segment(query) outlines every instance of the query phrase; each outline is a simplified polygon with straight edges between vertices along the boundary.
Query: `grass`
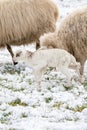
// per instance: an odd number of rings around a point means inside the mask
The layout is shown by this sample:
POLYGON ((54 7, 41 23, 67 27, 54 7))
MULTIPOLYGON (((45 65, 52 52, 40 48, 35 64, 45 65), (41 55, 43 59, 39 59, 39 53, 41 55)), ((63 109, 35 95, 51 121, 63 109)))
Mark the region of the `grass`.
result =
POLYGON ((52 107, 56 108, 60 108, 63 104, 62 102, 56 102, 52 107))
POLYGON ((76 108, 69 108, 69 106, 67 106, 67 109, 72 110, 74 112, 82 112, 86 107, 87 109, 87 104, 85 104, 81 106, 77 106, 76 108))
POLYGON ((69 86, 63 85, 66 90, 67 91, 71 90, 73 87, 74 86, 69 86))
POLYGON ((23 118, 27 118, 29 116, 25 113, 22 113, 21 117, 23 118))
POLYGON ((51 89, 51 87, 46 88, 50 91, 51 89))
POLYGON ((86 104, 82 106, 76 106, 78 107, 73 110, 76 112, 82 112, 82 109, 83 111, 86 107, 87 109, 87 104, 86 104))
POLYGON ((16 74, 14 73, 20 74, 22 70, 23 72, 25 69, 22 65, 22 69, 21 66, 16 67, 11 63, 6 63, 4 66, 3 72, 1 69, 2 74, 8 73, 12 75, 16 74))
POLYGON ((33 82, 30 78, 28 81, 29 85, 32 85, 33 82))
POLYGON ((87 91, 87 81, 83 84, 85 88, 87 91))
POLYGON ((73 119, 69 117, 64 118, 67 120, 65 121, 75 121, 75 122, 79 120, 80 119, 76 117, 73 119))
POLYGON ((20 102, 22 101, 18 98, 13 101, 8 103, 10 106, 15 106, 19 105, 25 107, 29 105, 23 102, 20 102))
POLYGON ((11 128, 8 130, 17 130, 15 128, 11 128))
MULTIPOLYGON (((18 89, 13 87, 13 86, 4 85, 3 83, 0 83, 0 87, 10 90, 14 91, 15 92, 20 92, 25 90, 25 88, 23 88, 23 87, 18 89)), ((3 81, 3 79, 1 80, 0 78, 0 81, 3 81)), ((5 80, 5 81, 9 82, 6 80, 5 80)))
POLYGON ((3 116, 0 120, 1 124, 8 124, 8 119, 7 118, 3 118, 3 116))
POLYGON ((32 108, 36 108, 36 105, 32 105, 32 108))
POLYGON ((47 97, 49 98, 45 98, 45 102, 48 103, 49 103, 54 99, 51 97, 47 97))
POLYGON ((12 115, 12 112, 7 112, 9 113, 3 113, 2 118, 1 116, 0 122, 3 124, 8 124, 8 123, 10 119, 10 115, 12 115))
POLYGON ((3 116, 6 117, 7 117, 13 113, 10 112, 8 113, 3 113, 3 116))
MULTIPOLYGON (((16 70, 13 69, 12 66, 8 65, 10 66, 7 65, 4 70, 3 72, 6 74, 7 73, 12 74, 10 75, 15 75, 17 72, 18 74, 17 76, 21 78, 18 78, 18 83, 20 80, 20 83, 24 81, 23 80, 27 82, 28 82, 29 86, 30 85, 32 84, 33 86, 33 82, 32 79, 26 78, 26 76, 29 77, 26 75, 27 74, 23 72, 23 76, 21 72, 21 75, 20 74, 20 69, 16 70)), ((53 110, 59 109, 63 107, 66 109, 67 109, 73 112, 73 113, 76 112, 82 112, 86 107, 87 109, 87 104, 84 105, 84 103, 82 106, 78 106, 75 108, 71 108, 70 106, 66 107, 67 103, 64 107, 63 104, 64 106, 63 101, 62 103, 59 99, 58 101, 54 102, 54 104, 50 106, 53 110)), ((2 88, 5 89, 5 87, 7 92, 7 89, 12 91, 14 92, 18 91, 16 92, 24 92, 22 91, 26 92, 27 91, 23 91, 27 88, 25 87, 24 89, 24 86, 20 88, 16 88, 18 87, 14 88, 16 87, 11 85, 13 84, 10 84, 13 81, 8 80, 8 77, 7 79, 3 79, 3 77, 1 77, 0 82, 0 86, 2 90, 2 88), (7 81, 7 85, 6 83, 7 81), (9 85, 8 84, 9 82, 9 85)), ((51 90, 56 90, 56 86, 57 88, 58 86, 59 85, 65 81, 61 79, 56 79, 58 78, 56 73, 55 75, 50 74, 49 76, 48 74, 46 79, 48 83, 49 82, 51 85, 48 86, 47 89, 48 90, 52 93, 51 90), (53 85, 55 82, 56 80, 56 84, 54 85, 53 85), (55 87, 55 89, 51 89, 54 87, 55 87)), ((8 102, 10 108, 10 106, 17 108, 14 106, 18 106, 27 107, 28 105, 28 104, 24 102, 22 102, 20 98, 16 98, 18 99, 13 100, 10 102, 8 102)), ((4 124, 8 124, 11 119, 10 115, 12 114, 10 113, 5 113, 5 111, 3 111, 4 113, 0 120, 1 123, 4 124)), ((46 104, 47 102, 47 106, 51 105, 49 104, 52 100, 52 104, 53 102, 54 101, 52 96, 46 97, 44 97, 45 93, 43 90, 40 95, 41 95, 42 99, 43 97, 46 104)), ((66 117, 66 121, 72 121, 72 120, 76 121, 79 119, 76 117, 72 117, 74 118, 68 117, 66 117)), ((21 118, 25 118, 25 120, 28 116, 29 115, 25 112, 22 112, 21 115, 20 119, 21 118)), ((30 106, 31 108, 32 109, 36 109, 34 108, 40 107, 40 105, 34 104, 30 106)), ((66 86, 68 85, 64 86, 64 88, 66 88, 66 91, 71 89, 73 87, 69 88, 66 86)), ((84 87, 87 88, 87 83, 86 84, 85 82, 84 87)), ((15 130, 14 128, 10 128, 9 130, 15 130)), ((87 102, 87 97, 85 99, 87 102)), ((54 93, 55 95, 55 91, 53 91, 54 93)), ((65 91, 65 89, 63 90, 65 91)), ((47 118, 49 118, 48 116, 47 118)), ((33 93, 33 90, 32 91, 33 93)), ((72 91, 73 93, 73 90, 72 91)), ((70 92, 71 94, 71 91, 70 92)))

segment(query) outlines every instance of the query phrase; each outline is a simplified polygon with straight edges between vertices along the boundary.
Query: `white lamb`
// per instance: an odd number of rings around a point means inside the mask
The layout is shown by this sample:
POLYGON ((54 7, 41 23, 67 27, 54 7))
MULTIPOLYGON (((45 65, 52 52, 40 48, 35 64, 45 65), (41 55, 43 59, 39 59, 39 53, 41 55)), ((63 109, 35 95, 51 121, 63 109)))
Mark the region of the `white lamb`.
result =
POLYGON ((14 62, 18 62, 21 61, 26 62, 29 66, 33 68, 34 75, 37 83, 40 85, 42 75, 43 75, 46 70, 47 67, 53 67, 53 68, 55 67, 64 74, 65 74, 68 80, 68 84, 71 85, 72 76, 69 70, 69 66, 70 68, 74 68, 77 72, 79 75, 79 66, 80 64, 76 62, 76 60, 73 55, 72 55, 66 51, 62 49, 40 49, 42 50, 38 50, 34 52, 26 51, 17 51, 13 58, 14 62))

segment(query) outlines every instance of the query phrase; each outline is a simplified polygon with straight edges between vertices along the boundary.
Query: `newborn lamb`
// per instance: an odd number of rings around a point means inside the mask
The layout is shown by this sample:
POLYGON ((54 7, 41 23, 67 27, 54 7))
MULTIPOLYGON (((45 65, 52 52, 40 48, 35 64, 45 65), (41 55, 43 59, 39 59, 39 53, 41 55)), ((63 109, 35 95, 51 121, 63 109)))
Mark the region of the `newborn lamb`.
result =
POLYGON ((80 64, 76 62, 76 60, 73 55, 72 55, 66 51, 62 49, 47 49, 45 50, 41 49, 43 50, 38 50, 34 52, 26 51, 17 51, 13 58, 14 62, 18 62, 21 61, 26 62, 29 66, 33 68, 34 75, 37 83, 40 85, 42 75, 43 75, 46 70, 47 67, 51 67, 55 68, 54 67, 58 70, 62 72, 64 74, 65 74, 68 80, 68 84, 71 85, 71 82, 72 78, 71 74, 69 70, 69 68, 72 68, 76 70, 79 75, 79 66, 80 64))

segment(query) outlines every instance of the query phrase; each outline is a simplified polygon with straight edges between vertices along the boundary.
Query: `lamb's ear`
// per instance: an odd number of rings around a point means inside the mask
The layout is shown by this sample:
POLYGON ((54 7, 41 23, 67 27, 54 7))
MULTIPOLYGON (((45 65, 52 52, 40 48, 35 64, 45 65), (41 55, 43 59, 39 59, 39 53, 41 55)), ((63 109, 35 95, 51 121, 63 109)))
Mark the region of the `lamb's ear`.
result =
POLYGON ((27 51, 28 56, 31 57, 32 57, 33 53, 34 52, 27 51))

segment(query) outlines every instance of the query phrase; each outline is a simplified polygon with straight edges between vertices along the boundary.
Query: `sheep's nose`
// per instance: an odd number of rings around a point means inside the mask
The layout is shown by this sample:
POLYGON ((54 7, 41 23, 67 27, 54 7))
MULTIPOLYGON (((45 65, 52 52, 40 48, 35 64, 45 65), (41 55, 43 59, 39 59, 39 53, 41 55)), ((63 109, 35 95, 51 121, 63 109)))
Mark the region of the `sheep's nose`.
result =
POLYGON ((14 62, 14 65, 18 64, 18 62, 14 62))

